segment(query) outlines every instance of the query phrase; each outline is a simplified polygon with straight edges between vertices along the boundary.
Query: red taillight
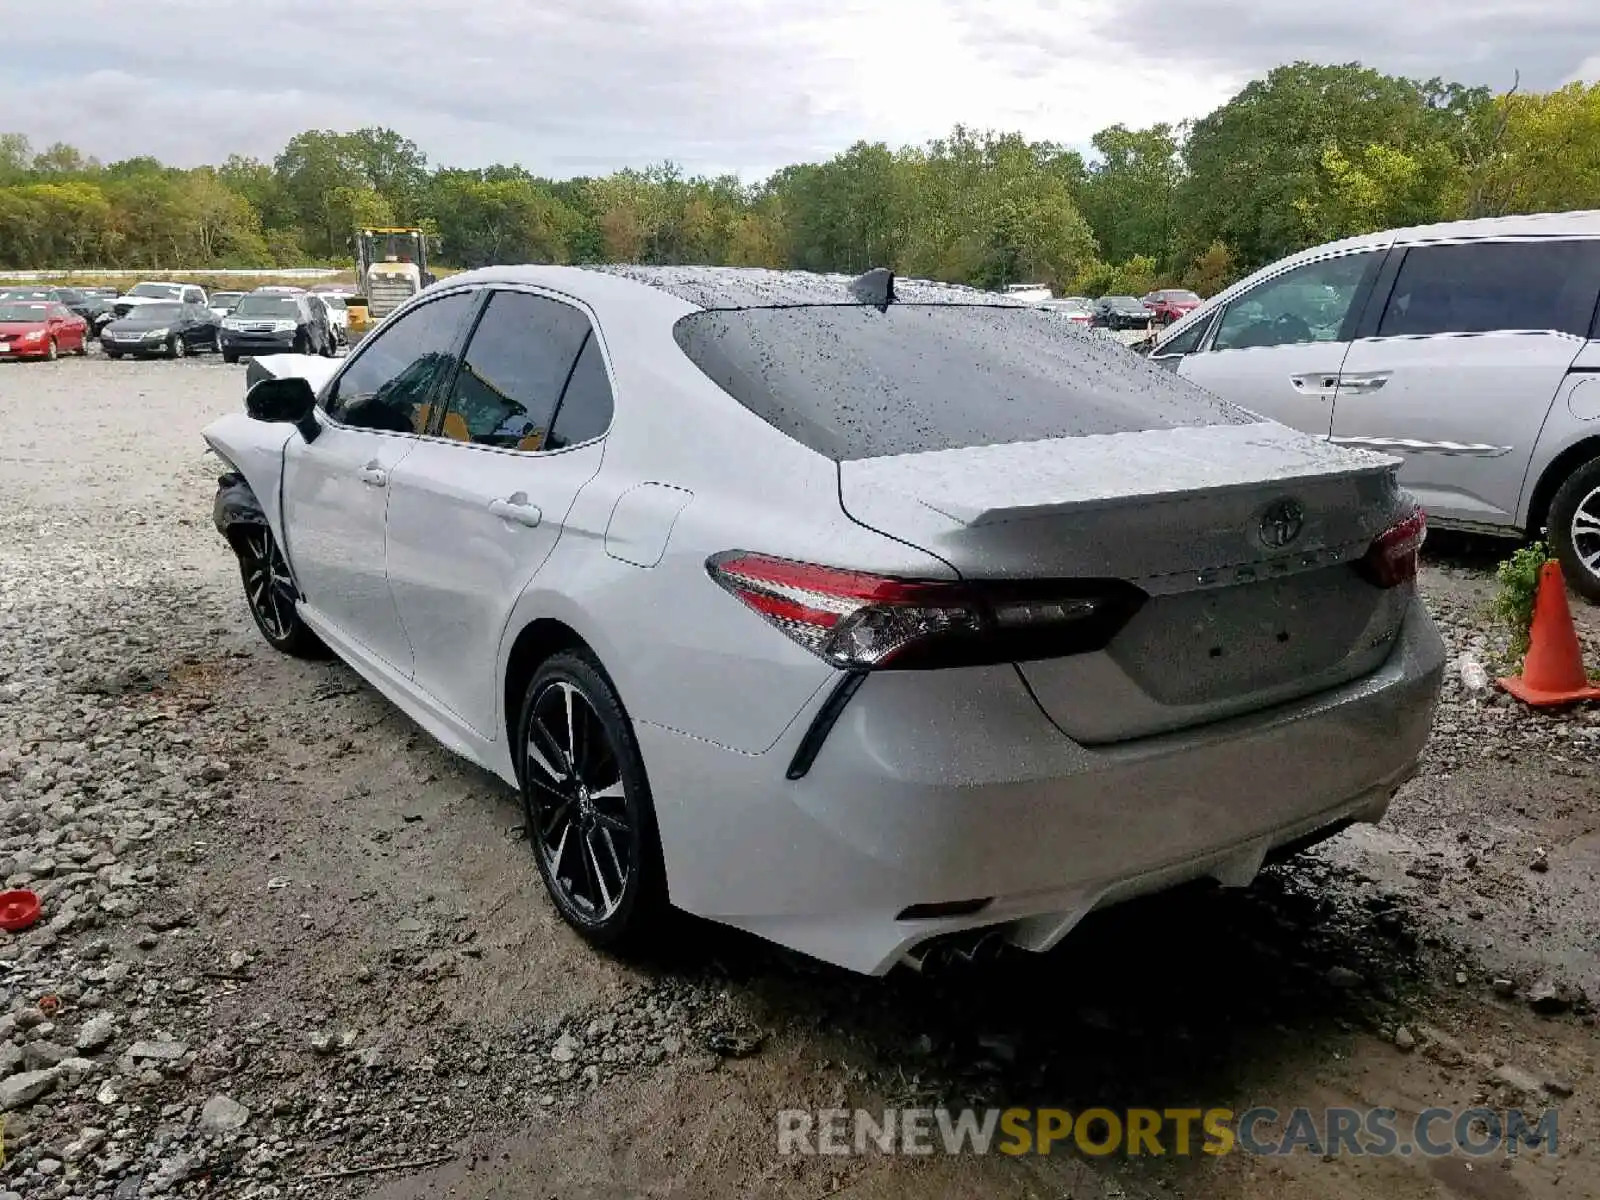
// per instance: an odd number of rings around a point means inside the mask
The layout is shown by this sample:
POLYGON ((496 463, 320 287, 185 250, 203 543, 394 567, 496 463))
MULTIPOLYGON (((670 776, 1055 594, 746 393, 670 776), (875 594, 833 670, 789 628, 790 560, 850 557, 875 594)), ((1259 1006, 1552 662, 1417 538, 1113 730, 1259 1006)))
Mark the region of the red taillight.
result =
POLYGON ((1144 597, 1136 588, 1113 581, 976 585, 955 582, 905 580, 738 551, 715 555, 706 563, 711 578, 799 644, 835 666, 846 669, 939 667, 1048 657, 1099 648, 1126 621, 1144 597))
POLYGON ((1414 579, 1418 571, 1420 550, 1426 538, 1426 515, 1419 509, 1389 527, 1374 541, 1358 564, 1358 569, 1365 579, 1382 588, 1391 588, 1414 579))

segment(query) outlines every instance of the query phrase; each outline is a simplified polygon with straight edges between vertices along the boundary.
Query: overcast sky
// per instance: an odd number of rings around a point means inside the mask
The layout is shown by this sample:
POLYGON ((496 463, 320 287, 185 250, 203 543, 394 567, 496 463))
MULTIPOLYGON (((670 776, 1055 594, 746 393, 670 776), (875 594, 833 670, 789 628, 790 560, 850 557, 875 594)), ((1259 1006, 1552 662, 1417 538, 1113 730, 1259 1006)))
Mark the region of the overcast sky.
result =
POLYGON ((269 158, 299 129, 387 125, 416 140, 435 164, 469 166, 516 161, 539 173, 568 177, 671 158, 695 172, 733 171, 752 181, 786 163, 823 158, 859 139, 920 143, 960 122, 1083 146, 1095 130, 1117 121, 1138 125, 1203 115, 1252 77, 1296 57, 1331 62, 1358 59, 1381 69, 1504 87, 1519 68, 1526 88, 1600 77, 1600 0, 868 0, 502 0, 488 5, 445 0, 72 0, 61 19, 10 21, 0 42, 0 130, 24 131, 37 146, 64 139, 105 160, 150 153, 179 166, 218 161, 234 152, 269 158))

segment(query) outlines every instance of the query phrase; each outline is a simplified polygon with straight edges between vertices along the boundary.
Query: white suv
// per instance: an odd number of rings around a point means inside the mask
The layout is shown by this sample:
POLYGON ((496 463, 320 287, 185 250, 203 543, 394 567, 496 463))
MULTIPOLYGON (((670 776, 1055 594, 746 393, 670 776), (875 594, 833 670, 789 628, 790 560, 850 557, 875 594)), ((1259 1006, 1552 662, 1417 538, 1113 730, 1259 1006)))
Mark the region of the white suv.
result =
POLYGON ((1594 601, 1600 595, 1600 210, 1477 220, 1383 232, 1316 247, 1275 263, 1214 297, 1170 328, 1149 356, 1227 399, 1338 443, 1401 455, 1401 482, 1422 501, 1431 523, 1498 535, 1533 536, 1545 529, 1573 587, 1594 601))

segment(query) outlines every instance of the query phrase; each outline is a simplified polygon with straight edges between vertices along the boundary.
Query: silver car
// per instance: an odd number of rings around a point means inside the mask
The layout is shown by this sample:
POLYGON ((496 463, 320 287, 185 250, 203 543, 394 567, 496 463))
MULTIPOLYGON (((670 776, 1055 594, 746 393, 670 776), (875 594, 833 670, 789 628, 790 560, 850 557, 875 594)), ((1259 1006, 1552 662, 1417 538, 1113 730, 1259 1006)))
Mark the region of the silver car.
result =
POLYGON ((204 437, 227 464, 215 508, 262 635, 288 654, 336 653, 448 747, 521 791, 536 865, 562 917, 597 945, 637 942, 671 904, 862 972, 883 972, 953 938, 1000 937, 1033 951, 1052 947, 1091 909, 1192 879, 1246 885, 1270 855, 1381 815, 1423 748, 1442 672, 1443 646, 1414 589, 1423 522, 1386 456, 1340 448, 1240 411, 1034 304, 950 286, 753 270, 528 266, 455 275, 406 303, 341 362, 268 356, 241 412, 213 422, 204 437))
POLYGON ((1219 294, 1172 327, 1150 352, 1153 359, 1215 393, 1295 428, 1347 445, 1402 455, 1401 482, 1419 498, 1432 523, 1497 535, 1536 536, 1545 529, 1574 588, 1600 601, 1600 212, 1574 212, 1468 221, 1384 232, 1317 247, 1278 262, 1219 294))

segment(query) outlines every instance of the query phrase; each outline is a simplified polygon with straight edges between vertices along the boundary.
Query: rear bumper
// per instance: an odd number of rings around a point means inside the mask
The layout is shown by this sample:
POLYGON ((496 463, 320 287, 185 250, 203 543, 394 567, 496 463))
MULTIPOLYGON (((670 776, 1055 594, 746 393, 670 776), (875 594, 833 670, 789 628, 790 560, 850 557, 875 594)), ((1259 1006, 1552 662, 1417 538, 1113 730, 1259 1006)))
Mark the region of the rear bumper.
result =
POLYGON ((740 754, 643 722, 637 732, 652 782, 672 898, 677 905, 853 970, 881 975, 931 937, 994 926, 1015 944, 1038 951, 1052 947, 1090 910, 1200 877, 1242 887, 1273 849, 1343 821, 1381 819, 1394 790, 1411 775, 1428 734, 1443 671, 1443 644, 1420 602, 1414 602, 1392 657, 1368 677, 1310 698, 1198 728, 1090 750, 1077 745, 1049 723, 1010 667, 870 676, 845 710, 807 775, 788 781, 784 772, 823 694, 764 755, 740 754), (972 916, 900 920, 909 906, 987 900, 972 916))

